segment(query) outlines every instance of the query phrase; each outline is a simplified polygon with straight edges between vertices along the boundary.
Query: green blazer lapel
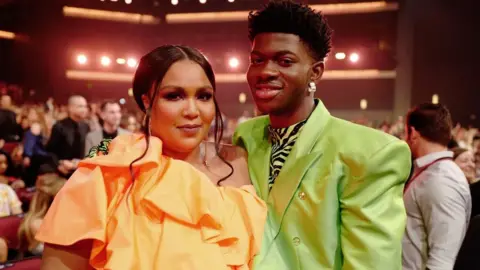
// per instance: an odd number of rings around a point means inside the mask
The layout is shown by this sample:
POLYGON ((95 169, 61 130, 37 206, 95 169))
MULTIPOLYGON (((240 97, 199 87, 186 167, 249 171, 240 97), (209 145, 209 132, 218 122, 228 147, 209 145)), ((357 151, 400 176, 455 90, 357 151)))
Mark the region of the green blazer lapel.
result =
POLYGON ((248 158, 250 174, 252 178, 252 181, 258 191, 261 198, 266 201, 268 197, 269 192, 268 181, 270 167, 269 164, 270 163, 271 147, 269 140, 265 139, 257 141, 256 149, 250 153, 248 158))
POLYGON ((313 150, 315 145, 320 139, 327 124, 331 117, 329 113, 319 99, 317 106, 307 121, 300 134, 293 148, 275 181, 267 201, 270 205, 274 205, 276 216, 282 220, 286 210, 297 190, 307 171, 323 154, 321 150, 313 150))

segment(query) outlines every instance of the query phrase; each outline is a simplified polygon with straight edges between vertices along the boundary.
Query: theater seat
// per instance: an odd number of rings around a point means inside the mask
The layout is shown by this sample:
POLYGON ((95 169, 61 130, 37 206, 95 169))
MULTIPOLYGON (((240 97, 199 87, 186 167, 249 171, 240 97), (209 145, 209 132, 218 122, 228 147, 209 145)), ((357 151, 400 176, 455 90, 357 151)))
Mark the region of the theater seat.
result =
POLYGON ((13 151, 19 144, 18 142, 8 142, 3 146, 2 150, 8 153, 9 154, 11 154, 13 151))
POLYGON ((21 223, 23 219, 23 214, 19 215, 14 215, 0 218, 0 238, 6 239, 9 250, 10 249, 17 249, 18 247, 18 240, 17 233, 21 223))
POLYGON ((30 258, 21 260, 8 262, 1 264, 0 265, 0 269, 15 270, 40 270, 41 266, 41 257, 34 257, 30 258))

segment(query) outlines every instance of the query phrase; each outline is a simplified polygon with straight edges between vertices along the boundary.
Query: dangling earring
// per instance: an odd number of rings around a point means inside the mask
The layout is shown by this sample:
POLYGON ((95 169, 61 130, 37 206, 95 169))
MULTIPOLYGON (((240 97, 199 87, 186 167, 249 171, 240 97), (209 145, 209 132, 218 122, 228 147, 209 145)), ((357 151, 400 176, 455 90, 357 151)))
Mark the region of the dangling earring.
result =
POLYGON ((310 93, 314 93, 316 90, 316 85, 313 81, 309 83, 308 90, 310 93))
POLYGON ((206 165, 204 166, 208 168, 209 166, 207 160, 207 142, 204 142, 204 146, 203 150, 204 148, 203 155, 203 164, 206 165))

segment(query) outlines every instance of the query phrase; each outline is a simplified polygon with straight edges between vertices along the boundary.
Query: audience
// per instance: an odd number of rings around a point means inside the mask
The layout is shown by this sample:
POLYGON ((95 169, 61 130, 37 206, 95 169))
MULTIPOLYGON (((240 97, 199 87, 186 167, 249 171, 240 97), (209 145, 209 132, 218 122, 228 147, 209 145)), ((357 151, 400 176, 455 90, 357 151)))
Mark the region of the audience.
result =
POLYGON ((24 218, 20 226, 18 234, 20 258, 30 255, 41 255, 43 251, 43 244, 35 240, 35 235, 39 228, 47 211, 52 203, 55 196, 67 180, 60 176, 56 171, 55 164, 49 164, 47 163, 42 165, 39 171, 39 175, 36 182, 36 190, 32 199, 29 209, 24 218))

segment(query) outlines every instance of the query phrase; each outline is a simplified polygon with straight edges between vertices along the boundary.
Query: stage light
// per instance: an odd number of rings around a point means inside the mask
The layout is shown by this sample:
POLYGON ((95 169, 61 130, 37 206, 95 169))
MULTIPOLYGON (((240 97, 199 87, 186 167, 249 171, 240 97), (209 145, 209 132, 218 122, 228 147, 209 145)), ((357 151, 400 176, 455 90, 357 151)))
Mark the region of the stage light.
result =
POLYGON ((349 60, 354 63, 355 63, 359 61, 359 55, 356 53, 352 53, 351 55, 350 53, 349 60))
POLYGON ((229 66, 232 68, 237 68, 239 65, 240 64, 238 59, 235 57, 233 57, 229 59, 229 66))
POLYGON ((77 62, 82 65, 86 64, 88 59, 87 58, 84 54, 81 54, 77 56, 77 62))
POLYGON ((128 66, 133 68, 137 66, 137 61, 135 59, 131 58, 130 57, 127 61, 127 64, 128 66))
POLYGON ((123 105, 126 103, 125 99, 123 98, 122 97, 119 101, 120 104, 123 105))
POLYGON ((147 14, 133 13, 114 11, 81 8, 65 6, 63 8, 63 12, 64 16, 69 17, 90 19, 101 20, 113 21, 118 22, 123 22, 137 24, 159 24, 161 20, 157 17, 147 14))
POLYGON ((233 0, 228 0, 228 2, 233 3, 235 1, 233 0))
POLYGON ((439 102, 439 95, 438 94, 434 94, 432 97, 432 103, 434 104, 438 104, 439 102))
POLYGON ((173 5, 177 5, 178 4, 178 0, 171 0, 171 4, 173 5))
POLYGON ((198 1, 202 4, 204 4, 208 1, 204 0, 200 0, 198 1))
POLYGON ((335 54, 335 58, 338 60, 342 60, 346 58, 346 54, 342 52, 339 52, 335 54))
POLYGON ((101 59, 101 64, 104 66, 109 66, 111 62, 111 59, 110 58, 106 56, 102 56, 101 59))
POLYGON ((240 93, 239 96, 239 101, 242 105, 243 104, 246 102, 247 97, 245 93, 240 93))
POLYGON ((131 4, 132 2, 132 0, 125 0, 126 5, 127 4, 131 4))
POLYGON ((368 101, 366 99, 362 99, 360 102, 360 107, 362 110, 366 110, 368 107, 368 101))
POLYGON ((126 60, 123 58, 117 58, 116 60, 117 64, 118 64, 122 65, 126 63, 126 60))

